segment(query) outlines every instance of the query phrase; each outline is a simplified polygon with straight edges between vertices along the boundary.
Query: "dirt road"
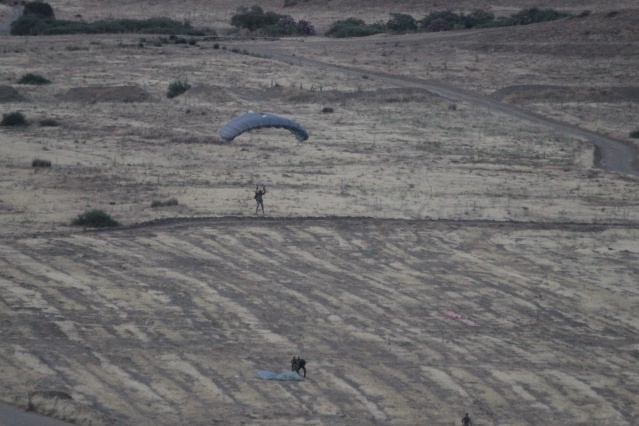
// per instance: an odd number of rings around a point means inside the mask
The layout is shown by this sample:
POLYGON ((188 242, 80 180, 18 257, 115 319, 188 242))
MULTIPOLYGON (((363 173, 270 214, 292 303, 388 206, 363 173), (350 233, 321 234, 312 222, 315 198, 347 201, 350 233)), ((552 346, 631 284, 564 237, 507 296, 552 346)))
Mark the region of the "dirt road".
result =
POLYGON ((279 52, 276 47, 269 45, 238 44, 231 47, 251 53, 291 64, 300 65, 341 72, 353 76, 366 76, 366 78, 375 79, 401 87, 416 88, 422 89, 454 102, 467 102, 489 110, 500 112, 522 120, 545 126, 561 133, 588 140, 597 148, 597 154, 595 160, 595 165, 607 171, 638 176, 637 159, 639 153, 637 149, 622 141, 540 115, 515 106, 509 105, 476 93, 440 82, 370 71, 348 66, 335 65, 299 56, 292 56, 279 52))

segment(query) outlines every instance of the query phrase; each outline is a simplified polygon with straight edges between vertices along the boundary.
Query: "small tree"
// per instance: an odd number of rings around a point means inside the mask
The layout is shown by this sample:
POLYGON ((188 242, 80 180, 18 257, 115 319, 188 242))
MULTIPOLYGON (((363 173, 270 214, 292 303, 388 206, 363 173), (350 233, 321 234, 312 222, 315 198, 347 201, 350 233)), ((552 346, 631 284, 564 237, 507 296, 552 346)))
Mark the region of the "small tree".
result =
POLYGON ((465 28, 485 27, 489 26, 494 21, 495 17, 494 13, 489 10, 475 9, 470 14, 463 17, 464 21, 465 28))
POLYGON ((261 28, 277 25, 279 20, 285 17, 285 15, 280 15, 274 12, 265 12, 260 6, 254 5, 250 9, 244 6, 236 8, 236 14, 231 17, 231 25, 239 29, 244 28, 248 29, 250 31, 254 31, 261 28))
POLYGON ((332 23, 325 35, 327 36, 339 38, 352 37, 361 37, 368 36, 384 32, 383 25, 381 24, 366 24, 363 20, 351 17, 344 20, 340 20, 332 23))
POLYGON ((556 20, 568 16, 568 13, 561 12, 551 9, 545 9, 541 10, 537 8, 531 8, 529 9, 523 9, 519 12, 515 14, 511 15, 513 21, 513 25, 525 25, 542 22, 556 20))
POLYGON ((24 5, 23 15, 39 15, 45 17, 51 18, 55 18, 54 12, 52 7, 48 3, 36 1, 37 2, 29 2, 24 5))
POLYGON ((398 13, 390 13, 391 18, 386 24, 386 28, 390 31, 396 33, 404 33, 413 32, 417 31, 418 27, 417 21, 410 15, 406 14, 398 13))
POLYGON ((442 18, 438 18, 429 23, 430 24, 426 27, 426 31, 431 32, 433 32, 448 31, 453 29, 452 25, 449 22, 442 18))
POLYGON ((297 33, 300 35, 306 35, 310 36, 316 34, 314 26, 310 21, 307 21, 302 19, 298 21, 297 26, 297 33))
POLYGON ((456 27, 461 28, 465 25, 464 24, 463 17, 449 10, 443 11, 435 11, 431 12, 422 19, 419 23, 422 28, 427 31, 443 31, 450 30, 456 27), (434 30, 431 28, 444 28, 443 24, 439 20, 445 21, 448 25, 448 29, 442 29, 434 30), (432 25, 435 21, 439 21, 436 24, 432 25))

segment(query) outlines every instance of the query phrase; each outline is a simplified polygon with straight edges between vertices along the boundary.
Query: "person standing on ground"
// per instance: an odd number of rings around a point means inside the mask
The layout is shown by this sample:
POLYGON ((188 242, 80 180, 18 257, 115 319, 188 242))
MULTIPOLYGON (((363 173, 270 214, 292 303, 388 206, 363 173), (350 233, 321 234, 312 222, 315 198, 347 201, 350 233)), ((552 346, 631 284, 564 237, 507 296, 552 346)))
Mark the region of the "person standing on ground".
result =
POLYGON ((472 421, 469 416, 467 412, 464 417, 462 419, 462 426, 472 426, 472 421))
POLYGON ((264 213, 263 197, 266 192, 267 192, 265 187, 263 184, 262 189, 262 190, 259 189, 259 185, 256 185, 256 187, 254 199, 255 199, 257 203, 256 209, 256 213, 257 215, 260 207, 261 207, 263 215, 264 213))
POLYGON ((295 357, 295 355, 291 361, 291 363, 292 371, 296 371, 299 375, 300 370, 303 370, 304 374, 303 375, 304 379, 306 376, 306 370, 305 366, 306 364, 306 360, 302 359, 299 356, 295 357))

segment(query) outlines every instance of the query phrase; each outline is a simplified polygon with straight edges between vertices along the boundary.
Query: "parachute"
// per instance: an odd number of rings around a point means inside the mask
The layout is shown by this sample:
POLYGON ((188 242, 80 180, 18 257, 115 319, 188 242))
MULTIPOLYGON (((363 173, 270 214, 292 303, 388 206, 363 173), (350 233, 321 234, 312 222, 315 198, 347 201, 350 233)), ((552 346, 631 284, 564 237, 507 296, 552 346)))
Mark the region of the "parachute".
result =
POLYGON ((309 136, 307 131, 298 123, 289 119, 275 115, 262 113, 256 113, 250 110, 249 112, 232 120, 223 126, 219 131, 220 136, 226 141, 230 142, 236 137, 245 132, 250 130, 262 128, 283 128, 288 130, 293 134, 299 142, 307 140, 309 136))
POLYGON ((292 381, 304 381, 304 378, 296 372, 292 371, 287 371, 279 374, 269 371, 264 370, 256 371, 256 377, 266 380, 292 381))

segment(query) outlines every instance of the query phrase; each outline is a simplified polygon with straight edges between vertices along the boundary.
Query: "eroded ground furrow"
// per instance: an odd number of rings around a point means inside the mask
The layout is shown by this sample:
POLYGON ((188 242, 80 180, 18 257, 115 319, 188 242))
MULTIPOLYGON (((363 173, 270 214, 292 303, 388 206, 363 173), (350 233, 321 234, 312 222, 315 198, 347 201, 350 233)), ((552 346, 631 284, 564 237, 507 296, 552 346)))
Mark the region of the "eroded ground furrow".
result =
POLYGON ((431 424, 443 424, 460 409, 474 412, 478 422, 499 424, 521 418, 520 425, 590 420, 593 424, 630 424, 639 391, 637 322, 631 312, 637 308, 636 266, 639 256, 636 229, 591 232, 492 228, 479 224, 462 229, 446 224, 336 219, 285 224, 258 220, 130 230, 117 232, 8 240, 1 243, 0 319, 3 335, 1 376, 6 400, 36 389, 59 389, 122 424, 152 421, 157 424, 206 423, 212 419, 270 424, 285 418, 294 423, 361 424, 383 421, 393 424, 414 424, 427 416, 431 424), (267 383, 254 377, 256 369, 286 370, 290 357, 299 353, 308 360, 309 377, 305 383, 267 383))

